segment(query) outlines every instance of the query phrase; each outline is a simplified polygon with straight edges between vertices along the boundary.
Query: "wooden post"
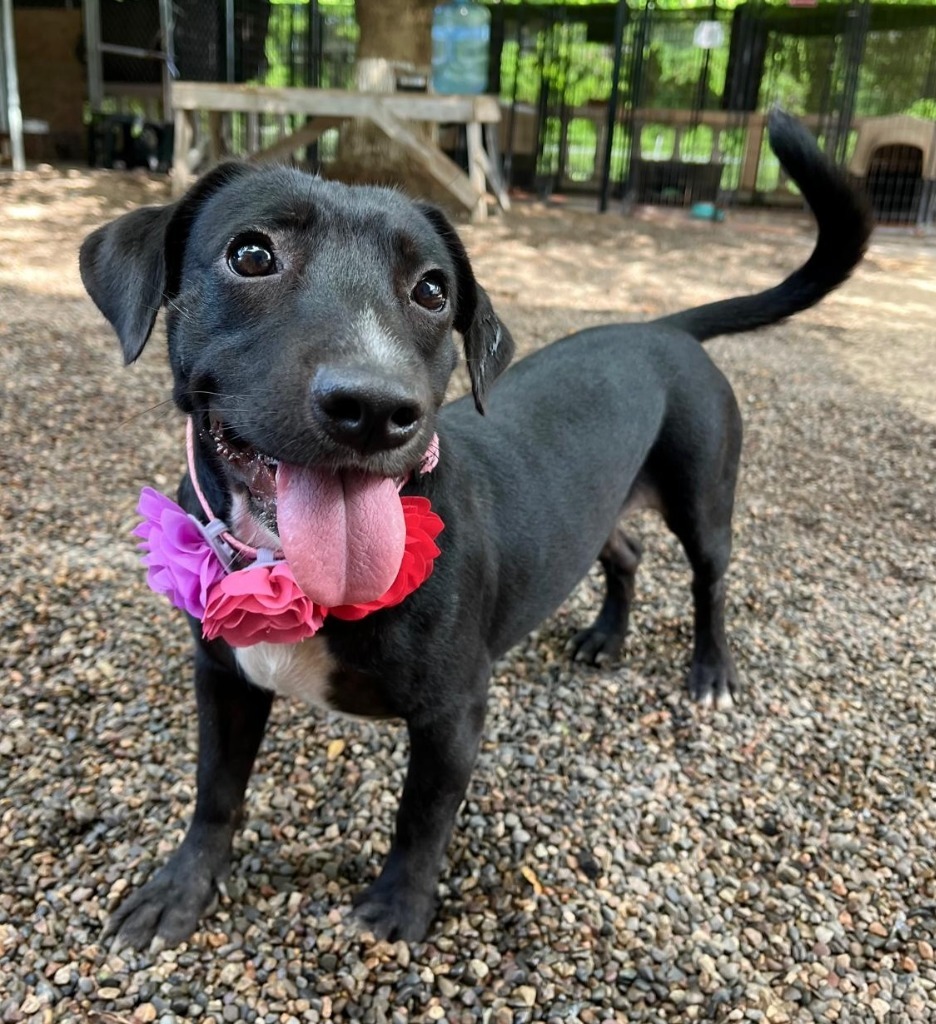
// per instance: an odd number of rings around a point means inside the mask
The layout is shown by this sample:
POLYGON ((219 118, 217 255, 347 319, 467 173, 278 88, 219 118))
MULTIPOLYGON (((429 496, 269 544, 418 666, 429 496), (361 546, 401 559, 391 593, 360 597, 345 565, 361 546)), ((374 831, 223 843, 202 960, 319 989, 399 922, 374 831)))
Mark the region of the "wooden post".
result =
POLYGON ((257 152, 260 148, 260 135, 259 114, 255 112, 249 112, 246 118, 246 147, 249 153, 257 152))
POLYGON ((487 216, 487 208, 485 178, 485 166, 481 124, 475 120, 466 124, 466 137, 468 164, 468 173, 470 185, 478 193, 478 198, 472 211, 471 216, 472 221, 479 222, 486 220, 487 216))
POLYGON ((183 194, 191 179, 192 175, 189 161, 194 135, 191 119, 193 115, 190 111, 176 109, 174 121, 174 150, 172 184, 172 193, 176 196, 183 194))
POLYGON ((763 117, 758 115, 752 115, 749 120, 739 184, 739 191, 753 194, 756 190, 757 178, 765 128, 765 121, 763 117))
POLYGON ((208 115, 208 130, 207 151, 209 161, 212 165, 219 162, 225 154, 222 126, 222 114, 217 111, 210 111, 208 115))

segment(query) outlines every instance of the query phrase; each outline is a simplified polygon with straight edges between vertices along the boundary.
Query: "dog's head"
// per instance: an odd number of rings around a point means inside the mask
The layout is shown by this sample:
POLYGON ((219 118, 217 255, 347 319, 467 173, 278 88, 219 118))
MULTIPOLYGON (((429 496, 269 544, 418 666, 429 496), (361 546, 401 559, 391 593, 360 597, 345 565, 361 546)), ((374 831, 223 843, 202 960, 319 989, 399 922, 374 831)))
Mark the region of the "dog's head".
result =
POLYGON ((474 396, 480 411, 487 387, 509 362, 514 344, 473 275, 464 247, 442 213, 386 189, 340 186, 289 168, 226 164, 206 175, 178 203, 131 212, 92 233, 81 246, 80 267, 86 289, 117 332, 127 363, 137 359, 149 337, 160 306, 165 305, 175 402, 193 418, 200 450, 222 489, 264 525, 275 524, 275 505, 285 479, 305 475, 292 492, 314 489, 310 475, 353 473, 375 481, 403 477, 418 465, 435 431, 435 418, 456 360, 452 329, 462 334, 474 396))

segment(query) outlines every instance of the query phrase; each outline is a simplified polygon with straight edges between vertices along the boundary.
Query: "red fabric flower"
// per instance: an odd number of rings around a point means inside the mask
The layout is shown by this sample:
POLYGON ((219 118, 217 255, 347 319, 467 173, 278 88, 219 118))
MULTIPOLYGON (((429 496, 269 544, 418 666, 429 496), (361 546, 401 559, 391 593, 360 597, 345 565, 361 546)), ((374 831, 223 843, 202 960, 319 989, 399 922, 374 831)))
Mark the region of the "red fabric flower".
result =
POLYGON ((375 611, 397 605, 426 581, 432 572, 435 558, 442 553, 434 541, 444 527, 440 517, 432 511, 430 502, 427 498, 419 496, 402 496, 400 500, 403 508, 406 530, 404 557, 396 579, 387 592, 379 598, 371 602, 340 606, 328 609, 327 613, 343 620, 358 620, 375 611))
POLYGON ((233 647, 244 647, 260 643, 294 643, 314 635, 324 622, 324 610, 315 605, 301 590, 288 565, 281 563, 261 563, 225 576, 210 591, 203 621, 203 636, 210 641, 220 637, 233 647))

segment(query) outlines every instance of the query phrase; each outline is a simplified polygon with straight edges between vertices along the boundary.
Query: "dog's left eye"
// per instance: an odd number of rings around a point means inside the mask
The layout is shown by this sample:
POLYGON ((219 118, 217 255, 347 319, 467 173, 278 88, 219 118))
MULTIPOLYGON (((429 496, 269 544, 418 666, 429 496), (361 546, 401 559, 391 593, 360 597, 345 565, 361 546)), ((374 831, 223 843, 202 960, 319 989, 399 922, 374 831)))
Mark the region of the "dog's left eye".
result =
POLYGON ((427 274, 418 281, 411 294, 412 301, 432 312, 440 312, 446 306, 446 296, 443 284, 435 275, 427 274))
POLYGON ((258 241, 251 241, 247 242, 235 240, 228 251, 228 264, 231 270, 240 277, 255 277, 268 276, 276 271, 276 261, 270 247, 258 241))

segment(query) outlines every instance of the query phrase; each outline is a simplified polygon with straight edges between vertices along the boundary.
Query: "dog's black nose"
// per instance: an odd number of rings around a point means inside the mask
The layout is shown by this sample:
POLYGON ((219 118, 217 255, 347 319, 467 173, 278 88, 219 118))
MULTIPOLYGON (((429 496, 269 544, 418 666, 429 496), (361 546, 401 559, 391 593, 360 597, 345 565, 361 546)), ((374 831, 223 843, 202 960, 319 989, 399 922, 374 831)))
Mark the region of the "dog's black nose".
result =
POLYGON ((403 383, 363 368, 320 368, 315 375, 311 387, 313 413, 332 438, 361 452, 395 448, 405 443, 418 432, 424 412, 421 402, 403 383))

